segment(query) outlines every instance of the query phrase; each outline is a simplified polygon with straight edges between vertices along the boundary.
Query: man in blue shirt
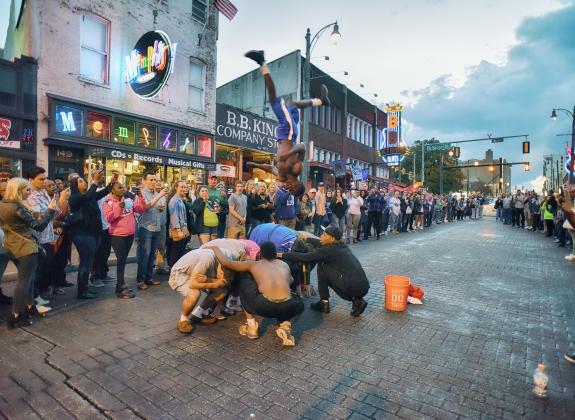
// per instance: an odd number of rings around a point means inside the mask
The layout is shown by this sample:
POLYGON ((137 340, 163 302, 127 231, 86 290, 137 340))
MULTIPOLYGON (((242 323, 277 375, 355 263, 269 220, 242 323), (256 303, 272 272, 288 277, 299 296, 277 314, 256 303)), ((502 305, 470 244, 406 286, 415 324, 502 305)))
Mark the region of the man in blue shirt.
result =
POLYGON ((296 224, 296 218, 298 202, 296 197, 286 190, 283 183, 280 183, 277 192, 276 190, 275 201, 276 206, 275 213, 275 219, 277 223, 286 226, 295 230, 296 224))

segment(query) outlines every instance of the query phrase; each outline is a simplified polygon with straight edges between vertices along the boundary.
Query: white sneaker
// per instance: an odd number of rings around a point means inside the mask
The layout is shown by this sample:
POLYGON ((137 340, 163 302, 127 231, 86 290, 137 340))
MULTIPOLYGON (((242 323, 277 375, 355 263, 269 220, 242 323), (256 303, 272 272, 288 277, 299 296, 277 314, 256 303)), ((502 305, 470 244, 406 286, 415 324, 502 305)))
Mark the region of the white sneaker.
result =
POLYGON ((36 310, 37 308, 38 313, 42 315, 52 310, 52 308, 44 305, 36 305, 36 310))
POLYGON ((571 254, 568 255, 564 257, 566 260, 575 261, 575 255, 571 254))
POLYGON ((44 299, 40 296, 39 296, 34 299, 34 300, 37 306, 47 305, 51 302, 49 301, 44 299))

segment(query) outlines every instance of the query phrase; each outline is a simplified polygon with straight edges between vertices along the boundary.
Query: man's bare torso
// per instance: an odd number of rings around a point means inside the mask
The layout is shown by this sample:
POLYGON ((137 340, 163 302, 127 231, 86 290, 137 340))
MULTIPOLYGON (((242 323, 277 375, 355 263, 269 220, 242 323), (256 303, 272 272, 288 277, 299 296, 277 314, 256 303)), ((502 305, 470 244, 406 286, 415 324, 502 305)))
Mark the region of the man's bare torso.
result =
POLYGON ((254 263, 250 271, 258 287, 258 290, 267 297, 273 299, 284 299, 291 296, 290 285, 292 279, 289 267, 285 262, 276 259, 271 261, 267 260, 261 260, 254 263))

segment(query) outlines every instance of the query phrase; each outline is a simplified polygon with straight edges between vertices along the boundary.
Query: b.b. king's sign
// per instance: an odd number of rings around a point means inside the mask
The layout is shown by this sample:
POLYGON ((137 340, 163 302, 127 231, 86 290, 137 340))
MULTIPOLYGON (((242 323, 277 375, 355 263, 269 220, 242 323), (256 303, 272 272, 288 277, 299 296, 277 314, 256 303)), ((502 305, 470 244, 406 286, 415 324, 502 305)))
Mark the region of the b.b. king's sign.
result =
POLYGON ((217 104, 216 109, 216 141, 223 143, 239 146, 245 148, 259 150, 275 154, 277 151, 277 143, 275 133, 277 126, 276 121, 245 112, 225 104, 217 104))

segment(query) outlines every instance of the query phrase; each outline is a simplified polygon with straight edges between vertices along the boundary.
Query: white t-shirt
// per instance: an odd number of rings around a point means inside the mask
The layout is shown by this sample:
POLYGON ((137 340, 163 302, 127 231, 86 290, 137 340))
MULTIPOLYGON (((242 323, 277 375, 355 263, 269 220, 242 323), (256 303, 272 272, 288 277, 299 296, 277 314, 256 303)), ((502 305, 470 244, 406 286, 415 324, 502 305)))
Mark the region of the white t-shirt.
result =
POLYGON ((400 206, 401 202, 399 198, 395 197, 392 197, 390 200, 390 206, 393 212, 397 215, 401 214, 400 213, 400 206))

